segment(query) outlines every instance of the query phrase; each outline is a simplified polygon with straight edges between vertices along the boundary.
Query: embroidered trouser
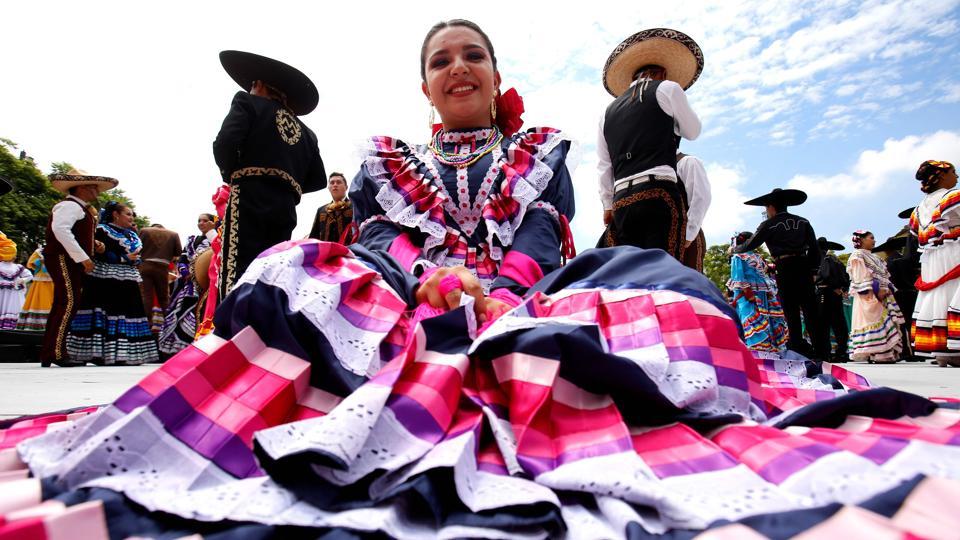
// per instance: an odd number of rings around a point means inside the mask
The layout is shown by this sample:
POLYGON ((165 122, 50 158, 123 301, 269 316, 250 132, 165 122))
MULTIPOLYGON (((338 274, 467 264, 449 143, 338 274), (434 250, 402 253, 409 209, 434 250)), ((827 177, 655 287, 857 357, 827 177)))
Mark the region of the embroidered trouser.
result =
POLYGON ((679 183, 668 181, 652 180, 623 190, 616 194, 613 203, 613 221, 607 232, 607 246, 629 245, 649 249, 662 249, 679 261, 683 258, 683 245, 686 226, 686 207, 679 183))
POLYGON ((694 240, 684 251, 681 261, 684 265, 695 270, 702 273, 705 255, 707 246, 704 234, 702 228, 694 240))
POLYGON ((845 315, 844 316, 843 296, 832 290, 824 288, 819 291, 820 322, 819 328, 823 335, 820 339, 820 343, 828 343, 831 330, 837 343, 836 355, 846 357, 847 353, 849 337, 849 331, 845 315))
POLYGON ((74 262, 66 256, 61 254, 50 258, 47 263, 47 268, 54 286, 53 301, 47 323, 40 353, 41 363, 64 362, 69 359, 66 349, 66 337, 80 301, 84 273, 83 266, 74 262))
POLYGON ((220 299, 225 298, 250 264, 263 251, 279 243, 289 241, 297 221, 295 209, 299 201, 299 195, 287 186, 284 180, 267 176, 259 176, 254 178, 243 178, 233 182, 225 217, 223 250, 219 286, 220 299))

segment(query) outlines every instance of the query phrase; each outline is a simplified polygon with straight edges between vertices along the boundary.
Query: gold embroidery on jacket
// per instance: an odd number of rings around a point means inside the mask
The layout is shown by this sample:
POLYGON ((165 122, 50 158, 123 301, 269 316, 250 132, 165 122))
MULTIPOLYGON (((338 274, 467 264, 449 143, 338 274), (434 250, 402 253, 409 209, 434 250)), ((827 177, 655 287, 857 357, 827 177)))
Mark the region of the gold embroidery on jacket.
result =
POLYGON ((261 176, 273 176, 280 177, 289 184, 290 188, 294 190, 299 196, 302 196, 302 190, 298 182, 288 173, 282 169, 262 167, 244 167, 233 172, 230 177, 232 185, 237 185, 233 182, 244 177, 261 176))
POLYGON ((281 108, 276 112, 275 120, 278 131, 283 141, 291 146, 297 144, 301 138, 302 134, 302 130, 300 124, 294 116, 285 109, 281 108))

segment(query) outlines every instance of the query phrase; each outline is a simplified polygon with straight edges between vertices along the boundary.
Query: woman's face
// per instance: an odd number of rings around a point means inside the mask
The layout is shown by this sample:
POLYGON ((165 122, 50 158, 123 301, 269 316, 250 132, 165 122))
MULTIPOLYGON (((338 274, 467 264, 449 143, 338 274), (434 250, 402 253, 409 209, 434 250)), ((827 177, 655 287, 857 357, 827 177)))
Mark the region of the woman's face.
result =
POLYGON ((876 246, 875 238, 873 234, 868 234, 862 239, 861 244, 861 248, 867 250, 871 250, 876 246))
POLYGON ((113 223, 119 227, 124 228, 132 228, 134 221, 134 212, 128 207, 121 209, 113 210, 113 223))
POLYGON ((423 92, 433 103, 439 113, 445 127, 450 129, 492 126, 490 110, 491 103, 500 84, 500 74, 493 69, 493 62, 481 36, 472 29, 461 26, 453 26, 442 29, 431 38, 426 49, 425 80, 422 86, 423 92))
POLYGON ((214 222, 210 220, 208 216, 204 215, 199 215, 197 225, 200 231, 205 234, 209 231, 214 228, 214 222))

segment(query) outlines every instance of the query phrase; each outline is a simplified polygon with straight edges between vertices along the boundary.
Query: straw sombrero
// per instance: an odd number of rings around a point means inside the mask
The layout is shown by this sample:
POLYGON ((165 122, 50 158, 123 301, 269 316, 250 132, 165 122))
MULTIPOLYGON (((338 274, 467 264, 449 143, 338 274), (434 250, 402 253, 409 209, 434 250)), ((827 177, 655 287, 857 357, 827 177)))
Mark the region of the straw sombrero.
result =
POLYGON ((787 206, 796 206, 805 202, 807 198, 806 193, 800 190, 775 188, 769 193, 744 202, 745 205, 758 206, 774 205, 787 206))
POLYGON ((90 175, 81 170, 74 169, 64 174, 55 173, 48 177, 54 189, 64 193, 68 193, 70 188, 85 185, 96 185, 100 193, 116 187, 118 184, 118 180, 104 176, 90 175))
POLYGON ((702 50, 694 40, 682 32, 665 28, 655 28, 641 31, 627 38, 616 47, 608 58, 603 70, 603 83, 607 91, 615 97, 622 95, 630 86, 637 71, 644 66, 655 65, 663 67, 666 71, 666 78, 677 83, 685 90, 692 86, 702 72, 704 61, 702 50))
POLYGON ((287 99, 287 104, 292 112, 298 116, 306 115, 315 109, 319 101, 319 93, 314 83, 301 71, 280 61, 252 53, 233 50, 224 50, 218 55, 224 69, 232 79, 246 91, 250 91, 254 81, 260 80, 284 93, 287 99))

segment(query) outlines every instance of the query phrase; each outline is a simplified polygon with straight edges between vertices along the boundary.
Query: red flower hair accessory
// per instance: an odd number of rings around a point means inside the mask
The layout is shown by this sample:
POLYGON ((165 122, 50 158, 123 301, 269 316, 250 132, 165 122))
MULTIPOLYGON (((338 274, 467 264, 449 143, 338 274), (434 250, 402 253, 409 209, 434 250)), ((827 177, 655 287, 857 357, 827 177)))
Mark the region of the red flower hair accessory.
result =
POLYGON ((523 124, 522 115, 525 111, 522 97, 517 92, 513 87, 496 97, 496 108, 497 114, 495 122, 500 129, 504 136, 508 137, 513 135, 519 131, 523 124))

